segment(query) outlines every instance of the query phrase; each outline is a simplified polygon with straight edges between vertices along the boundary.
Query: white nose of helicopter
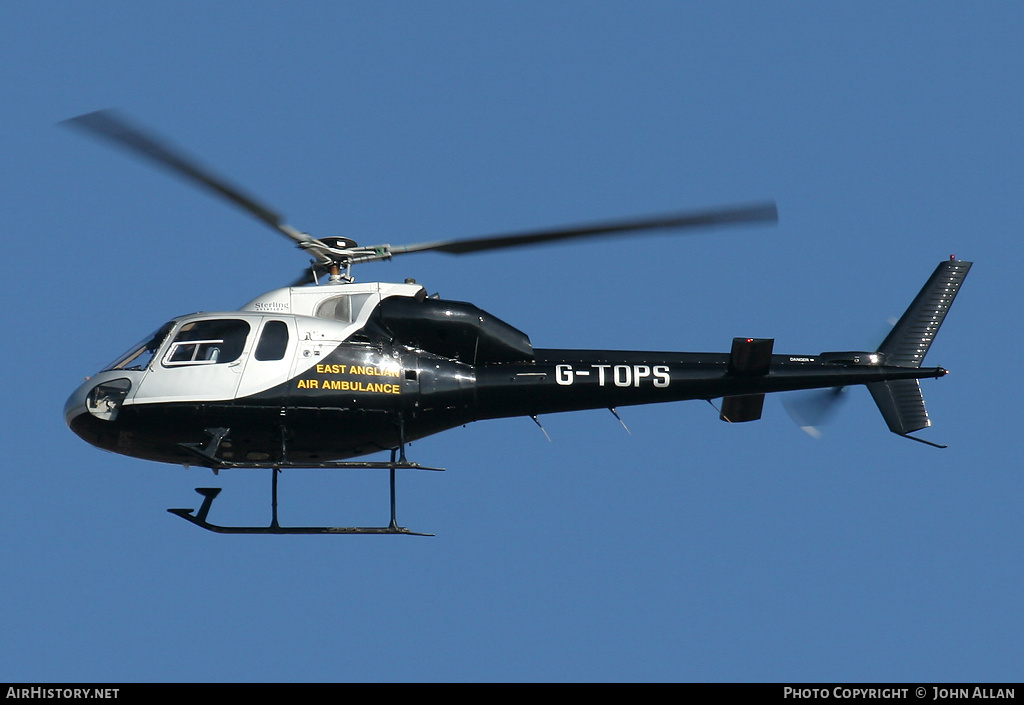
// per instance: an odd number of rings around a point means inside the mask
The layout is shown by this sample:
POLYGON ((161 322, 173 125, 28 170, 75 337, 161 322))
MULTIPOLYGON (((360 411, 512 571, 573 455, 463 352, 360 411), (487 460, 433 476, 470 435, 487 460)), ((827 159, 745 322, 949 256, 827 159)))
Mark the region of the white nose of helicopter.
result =
POLYGON ((66 402, 64 408, 65 421, 71 429, 78 433, 76 421, 87 415, 101 421, 111 422, 115 420, 122 404, 134 386, 132 378, 138 375, 122 370, 104 372, 89 378, 73 392, 66 402))

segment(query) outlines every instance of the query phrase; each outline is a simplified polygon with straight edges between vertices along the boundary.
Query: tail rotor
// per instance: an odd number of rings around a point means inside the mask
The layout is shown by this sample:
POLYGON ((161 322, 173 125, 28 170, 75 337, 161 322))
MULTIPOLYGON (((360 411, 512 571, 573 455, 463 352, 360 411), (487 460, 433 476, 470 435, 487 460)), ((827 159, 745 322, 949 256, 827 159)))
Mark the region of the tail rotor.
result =
POLYGON ((800 428, 809 435, 816 439, 822 436, 821 426, 827 423, 833 419, 838 409, 846 398, 846 387, 839 386, 828 389, 805 392, 798 392, 787 394, 783 400, 783 405, 789 415, 800 428))

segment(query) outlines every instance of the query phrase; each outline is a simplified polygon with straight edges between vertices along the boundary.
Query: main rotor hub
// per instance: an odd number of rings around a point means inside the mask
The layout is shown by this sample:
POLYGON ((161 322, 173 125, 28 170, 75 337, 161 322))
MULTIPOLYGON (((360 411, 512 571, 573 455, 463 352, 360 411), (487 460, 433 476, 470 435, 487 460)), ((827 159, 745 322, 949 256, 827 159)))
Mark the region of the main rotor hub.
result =
POLYGON ((352 239, 338 236, 330 236, 318 238, 320 241, 329 247, 337 249, 350 249, 358 247, 358 243, 352 239))

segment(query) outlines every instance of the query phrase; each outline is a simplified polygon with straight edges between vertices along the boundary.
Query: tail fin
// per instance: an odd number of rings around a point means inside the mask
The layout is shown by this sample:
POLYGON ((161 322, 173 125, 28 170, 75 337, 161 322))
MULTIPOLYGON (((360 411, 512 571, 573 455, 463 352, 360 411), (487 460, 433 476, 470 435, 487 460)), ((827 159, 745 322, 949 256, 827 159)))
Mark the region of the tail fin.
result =
POLYGON ((877 350, 885 355, 884 364, 919 368, 972 264, 968 262, 951 260, 941 262, 929 280, 877 350))
MULTIPOLYGON (((878 352, 884 356, 883 364, 919 368, 939 329, 971 266, 971 262, 959 261, 952 259, 941 263, 909 307, 880 346, 878 352)), ((866 385, 890 430, 896 434, 922 441, 907 434, 932 425, 926 410, 918 379, 877 382, 866 385)))

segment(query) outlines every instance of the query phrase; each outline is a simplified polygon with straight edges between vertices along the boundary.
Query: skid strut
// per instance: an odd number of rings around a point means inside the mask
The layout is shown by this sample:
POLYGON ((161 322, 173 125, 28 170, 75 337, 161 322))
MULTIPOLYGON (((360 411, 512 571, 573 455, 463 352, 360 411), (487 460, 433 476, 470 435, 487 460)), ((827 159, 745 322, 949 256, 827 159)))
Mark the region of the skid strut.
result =
POLYGON ((214 499, 220 494, 222 488, 196 488, 196 492, 203 496, 203 501, 198 511, 194 514, 191 508, 174 508, 166 510, 208 531, 227 534, 399 534, 419 536, 433 536, 433 534, 416 532, 398 525, 396 515, 396 469, 421 469, 438 471, 442 468, 429 468, 408 462, 404 457, 404 452, 400 459, 396 460, 397 449, 391 451, 391 461, 387 463, 377 462, 338 463, 328 466, 332 468, 388 468, 390 476, 390 524, 385 527, 285 527, 280 525, 278 519, 278 476, 282 467, 272 467, 271 505, 272 517, 270 526, 256 527, 222 526, 208 522, 207 518, 214 499))

